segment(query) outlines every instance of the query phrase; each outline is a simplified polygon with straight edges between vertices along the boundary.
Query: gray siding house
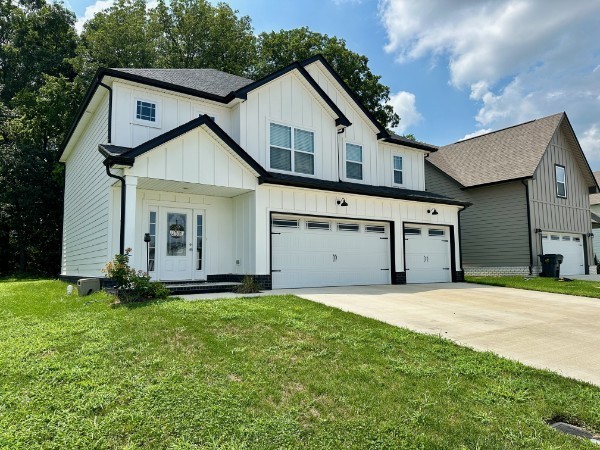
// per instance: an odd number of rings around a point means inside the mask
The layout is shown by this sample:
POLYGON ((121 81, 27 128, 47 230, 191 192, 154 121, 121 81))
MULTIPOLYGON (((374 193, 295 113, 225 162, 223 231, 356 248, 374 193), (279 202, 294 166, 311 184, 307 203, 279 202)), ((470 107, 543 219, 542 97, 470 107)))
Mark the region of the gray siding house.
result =
POLYGON ((559 253, 565 255, 560 274, 569 275, 589 273, 590 266, 594 264, 590 194, 599 192, 598 184, 589 166, 566 114, 560 113, 442 147, 426 159, 426 190, 471 202, 472 206, 463 211, 460 216, 462 263, 466 275, 523 275, 539 273, 541 269, 539 255, 545 253, 559 253))
MULTIPOLYGON (((600 261, 600 193, 594 193, 589 195, 590 201, 591 215, 593 234, 594 232, 593 242, 594 262, 600 261)), ((600 171, 598 172, 593 172, 597 183, 600 183, 600 171)))

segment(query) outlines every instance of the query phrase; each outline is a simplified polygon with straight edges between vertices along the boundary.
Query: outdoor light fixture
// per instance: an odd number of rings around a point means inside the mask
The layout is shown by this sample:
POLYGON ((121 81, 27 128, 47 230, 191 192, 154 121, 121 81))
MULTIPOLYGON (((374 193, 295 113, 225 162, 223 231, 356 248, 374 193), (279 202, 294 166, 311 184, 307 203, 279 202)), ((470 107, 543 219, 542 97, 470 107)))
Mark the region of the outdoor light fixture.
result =
POLYGON ((145 233, 144 236, 144 242, 146 243, 147 257, 147 275, 149 272, 149 243, 151 242, 151 238, 150 233, 145 233))
POLYGON ((537 228, 533 231, 535 231, 535 233, 539 233, 543 231, 539 228, 537 228))
POLYGON ((439 214, 435 208, 429 210, 427 210, 427 213, 430 213, 432 215, 437 215, 439 214))
POLYGON ((347 207, 348 205, 348 204, 345 199, 345 198, 340 199, 342 200, 338 200, 336 201, 337 205, 344 207, 347 207))
POLYGON ((588 233, 587 236, 590 237, 594 237, 594 234, 592 233, 588 233))

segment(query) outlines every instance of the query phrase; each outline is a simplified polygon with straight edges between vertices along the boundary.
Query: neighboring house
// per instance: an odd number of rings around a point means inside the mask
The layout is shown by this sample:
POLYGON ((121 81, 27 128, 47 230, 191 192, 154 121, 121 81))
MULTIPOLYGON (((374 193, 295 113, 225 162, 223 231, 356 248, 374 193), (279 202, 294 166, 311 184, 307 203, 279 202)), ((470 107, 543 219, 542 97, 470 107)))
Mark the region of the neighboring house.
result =
POLYGON ((586 274, 593 263, 589 193, 598 191, 598 186, 569 121, 564 112, 444 146, 428 157, 426 165, 426 182, 428 191, 441 193, 473 203, 460 217, 462 253, 462 264, 465 274, 527 274, 540 272, 540 253, 563 253, 564 260, 560 270, 563 275, 586 274))
POLYGON ((101 69, 91 87, 64 144, 61 159, 66 167, 62 277, 102 276, 101 269, 117 253, 131 247, 133 266, 160 280, 235 281, 250 273, 266 288, 443 281, 462 280, 459 252, 458 212, 469 204, 425 191, 424 157, 437 148, 387 133, 321 56, 292 64, 256 82, 212 69, 101 69), (144 238, 149 234, 148 253, 144 238))
MULTIPOLYGON (((593 240, 594 262, 600 261, 600 193, 594 193, 589 195, 591 214, 592 224, 592 228, 594 235, 593 240)), ((596 182, 600 184, 600 172, 593 172, 596 182)))

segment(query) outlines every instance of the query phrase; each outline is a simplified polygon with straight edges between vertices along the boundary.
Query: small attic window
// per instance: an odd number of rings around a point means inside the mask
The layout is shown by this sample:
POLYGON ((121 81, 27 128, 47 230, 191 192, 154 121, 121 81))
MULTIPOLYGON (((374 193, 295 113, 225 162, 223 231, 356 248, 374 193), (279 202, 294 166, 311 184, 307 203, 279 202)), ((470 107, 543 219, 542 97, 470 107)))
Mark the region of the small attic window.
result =
POLYGON ((136 119, 139 120, 151 122, 156 123, 156 103, 141 100, 137 100, 136 105, 136 119))
POLYGON ((567 198, 566 185, 566 174, 565 167, 560 165, 555 165, 556 187, 556 193, 557 197, 562 198, 567 198))

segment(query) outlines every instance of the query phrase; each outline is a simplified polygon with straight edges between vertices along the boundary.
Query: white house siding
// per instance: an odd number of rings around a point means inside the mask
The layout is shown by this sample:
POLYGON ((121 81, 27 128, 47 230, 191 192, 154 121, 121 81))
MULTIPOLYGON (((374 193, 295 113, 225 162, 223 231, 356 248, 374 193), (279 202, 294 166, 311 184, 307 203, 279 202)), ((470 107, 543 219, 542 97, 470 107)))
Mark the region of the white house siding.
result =
POLYGON ((231 112, 229 107, 190 96, 175 93, 171 94, 151 87, 144 87, 138 84, 115 81, 113 85, 113 144, 128 147, 134 147, 153 138, 173 129, 197 117, 201 114, 207 114, 215 117, 216 123, 229 134, 232 130, 231 121, 231 112), (152 126, 141 124, 135 120, 136 99, 153 101, 157 103, 157 113, 158 119, 156 124, 152 126))
MULTIPOLYGON (((404 164, 407 169, 404 187, 408 189, 425 190, 424 165, 425 152, 398 145, 386 144, 377 141, 376 136, 378 132, 371 123, 364 118, 364 113, 360 112, 357 106, 347 98, 347 94, 343 93, 339 86, 315 63, 306 67, 309 73, 350 121, 352 125, 346 129, 343 135, 343 143, 353 143, 363 146, 363 165, 364 183, 369 184, 387 186, 393 186, 392 171, 392 153, 401 155, 405 157, 404 164)), ((344 179, 345 164, 343 158, 340 164, 340 178, 344 179)))
POLYGON ((110 192, 109 187, 115 180, 107 176, 103 162, 103 158, 98 151, 98 144, 107 142, 108 124, 108 99, 105 95, 81 137, 65 163, 65 187, 62 265, 61 274, 73 276, 102 276, 101 270, 108 261, 109 251, 109 202, 110 192))
POLYGON ((129 175, 154 179, 193 183, 243 189, 254 189, 257 184, 256 177, 245 168, 236 156, 226 149, 203 128, 199 127, 160 146, 136 158, 134 166, 125 172, 129 175))
POLYGON ((291 72, 255 90, 248 93, 247 100, 240 105, 240 145, 262 166, 269 170, 269 123, 274 122, 289 126, 297 127, 314 132, 315 146, 315 177, 328 180, 337 180, 337 161, 335 120, 320 104, 300 81, 295 73, 291 72))
POLYGON ((255 192, 250 192, 233 198, 233 225, 234 229, 232 238, 234 246, 235 264, 233 272, 237 274, 255 274, 255 260, 253 256, 256 252, 256 241, 255 237, 256 231, 255 225, 256 215, 256 199, 255 192))
POLYGON ((268 274, 270 269, 270 230, 269 217, 271 212, 328 216, 348 218, 394 221, 395 243, 395 272, 404 272, 403 247, 403 223, 427 223, 454 226, 454 236, 456 248, 455 262, 457 271, 460 270, 458 227, 458 206, 442 205, 381 198, 296 188, 267 185, 260 185, 256 191, 256 274, 268 274), (342 197, 346 199, 348 206, 343 207, 336 205, 336 200, 342 197), (439 214, 434 216, 426 212, 434 206, 439 214))
MULTIPOLYGON (((134 251, 133 266, 139 270, 146 270, 146 252, 143 240, 144 234, 149 231, 149 211, 160 207, 194 209, 204 211, 205 238, 205 253, 206 275, 234 273, 235 269, 234 244, 234 227, 233 212, 234 200, 230 198, 204 195, 185 194, 138 189, 136 207, 136 246, 140 251, 134 251)), ((114 201, 112 207, 112 214, 118 218, 120 203, 120 197, 115 189, 114 201)), ((112 242, 112 253, 118 253, 118 231, 112 242)), ((156 263, 160 265, 160 260, 156 263)))
MULTIPOLYGON (((577 149, 573 149, 566 139, 563 127, 567 126, 564 122, 555 133, 534 175, 533 180, 529 181, 531 208, 531 226, 533 230, 553 231, 578 234, 582 235, 587 245, 587 257, 588 265, 593 265, 593 248, 591 240, 587 235, 592 232, 588 187, 582 173, 582 169, 573 153, 577 149), (556 197, 555 172, 555 163, 566 167, 567 199, 556 197)), ((541 233, 532 233, 534 256, 542 253, 541 233)), ((540 264, 538 259, 535 264, 540 264)))

